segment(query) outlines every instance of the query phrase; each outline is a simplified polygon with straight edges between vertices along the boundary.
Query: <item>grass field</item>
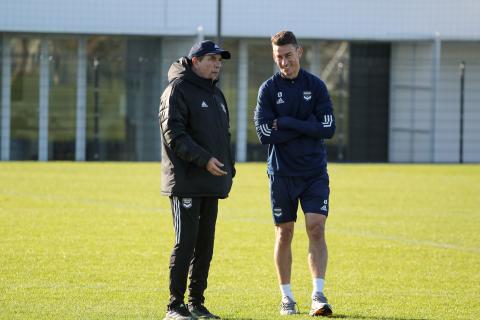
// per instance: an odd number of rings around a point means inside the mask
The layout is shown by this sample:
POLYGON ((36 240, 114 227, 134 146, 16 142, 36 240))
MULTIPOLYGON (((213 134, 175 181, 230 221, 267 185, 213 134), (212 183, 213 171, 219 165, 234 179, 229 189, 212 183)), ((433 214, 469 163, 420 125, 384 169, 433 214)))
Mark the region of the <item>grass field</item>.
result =
MULTIPOLYGON (((0 166, 0 319, 163 319, 168 296, 168 260, 173 241, 173 230, 168 199, 159 195, 160 164, 156 163, 34 163, 2 162, 0 166)), ((480 319, 480 165, 367 165, 331 164, 330 168, 331 184, 331 211, 327 226, 329 261, 325 291, 334 308, 336 319, 480 319)), ((278 319, 279 292, 272 259, 274 233, 271 220, 265 164, 238 164, 237 176, 229 199, 221 201, 214 257, 206 295, 208 307, 226 319, 278 319)), ((307 319, 311 281, 306 262, 306 237, 303 218, 300 214, 294 241, 293 289, 302 314, 291 319, 307 319)))

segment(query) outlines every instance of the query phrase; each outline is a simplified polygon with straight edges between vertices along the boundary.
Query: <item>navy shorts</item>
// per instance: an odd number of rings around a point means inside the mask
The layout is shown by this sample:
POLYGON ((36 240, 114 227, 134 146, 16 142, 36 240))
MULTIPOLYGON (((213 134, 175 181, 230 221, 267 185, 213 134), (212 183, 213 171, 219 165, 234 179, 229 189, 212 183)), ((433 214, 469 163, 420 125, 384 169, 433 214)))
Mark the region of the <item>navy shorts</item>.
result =
POLYGON ((322 175, 303 177, 292 177, 273 175, 269 175, 272 213, 275 224, 279 224, 289 222, 296 221, 297 217, 298 204, 299 200, 304 213, 316 213, 328 216, 329 206, 329 178, 327 173, 322 175))

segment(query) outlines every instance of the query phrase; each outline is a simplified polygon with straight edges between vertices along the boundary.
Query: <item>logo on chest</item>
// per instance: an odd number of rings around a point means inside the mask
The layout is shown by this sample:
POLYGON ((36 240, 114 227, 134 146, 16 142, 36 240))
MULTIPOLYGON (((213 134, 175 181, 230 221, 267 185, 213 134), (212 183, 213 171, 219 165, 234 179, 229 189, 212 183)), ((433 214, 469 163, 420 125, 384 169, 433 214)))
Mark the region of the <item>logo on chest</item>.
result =
POLYGON ((304 91, 303 93, 303 97, 305 101, 310 101, 312 97, 312 95, 311 91, 304 91))
POLYGON ((208 104, 204 101, 202 101, 201 107, 204 108, 208 108, 208 104))
POLYGON ((277 93, 277 98, 276 102, 277 106, 278 104, 282 104, 285 103, 285 102, 282 97, 282 92, 280 91, 278 92, 277 93))

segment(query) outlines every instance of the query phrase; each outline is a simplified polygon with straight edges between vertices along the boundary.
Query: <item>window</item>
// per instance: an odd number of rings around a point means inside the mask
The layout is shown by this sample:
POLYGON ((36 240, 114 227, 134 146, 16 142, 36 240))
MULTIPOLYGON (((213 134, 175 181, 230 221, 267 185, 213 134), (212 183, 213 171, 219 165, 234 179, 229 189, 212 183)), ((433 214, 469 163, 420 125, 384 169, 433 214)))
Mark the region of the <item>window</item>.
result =
POLYGON ((38 135, 39 79, 40 40, 39 38, 23 37, 15 37, 11 39, 11 102, 11 149, 10 160, 38 160, 38 135))

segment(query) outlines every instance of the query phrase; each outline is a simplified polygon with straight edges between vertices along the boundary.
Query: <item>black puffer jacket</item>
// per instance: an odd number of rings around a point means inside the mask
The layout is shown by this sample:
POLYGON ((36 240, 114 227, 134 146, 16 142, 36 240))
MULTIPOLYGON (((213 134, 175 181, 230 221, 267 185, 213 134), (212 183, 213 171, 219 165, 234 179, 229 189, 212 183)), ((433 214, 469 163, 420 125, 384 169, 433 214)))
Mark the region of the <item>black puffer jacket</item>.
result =
POLYGON ((216 86, 216 81, 201 78, 193 72, 187 58, 182 58, 171 65, 168 74, 169 85, 162 94, 159 111, 159 118, 162 140, 162 194, 184 197, 207 196, 226 198, 230 191, 232 184, 232 179, 235 174, 234 162, 230 148, 229 115, 226 101, 224 95, 216 86), (224 176, 214 176, 206 170, 207 163, 212 156, 224 164, 223 170, 228 173, 224 176))

